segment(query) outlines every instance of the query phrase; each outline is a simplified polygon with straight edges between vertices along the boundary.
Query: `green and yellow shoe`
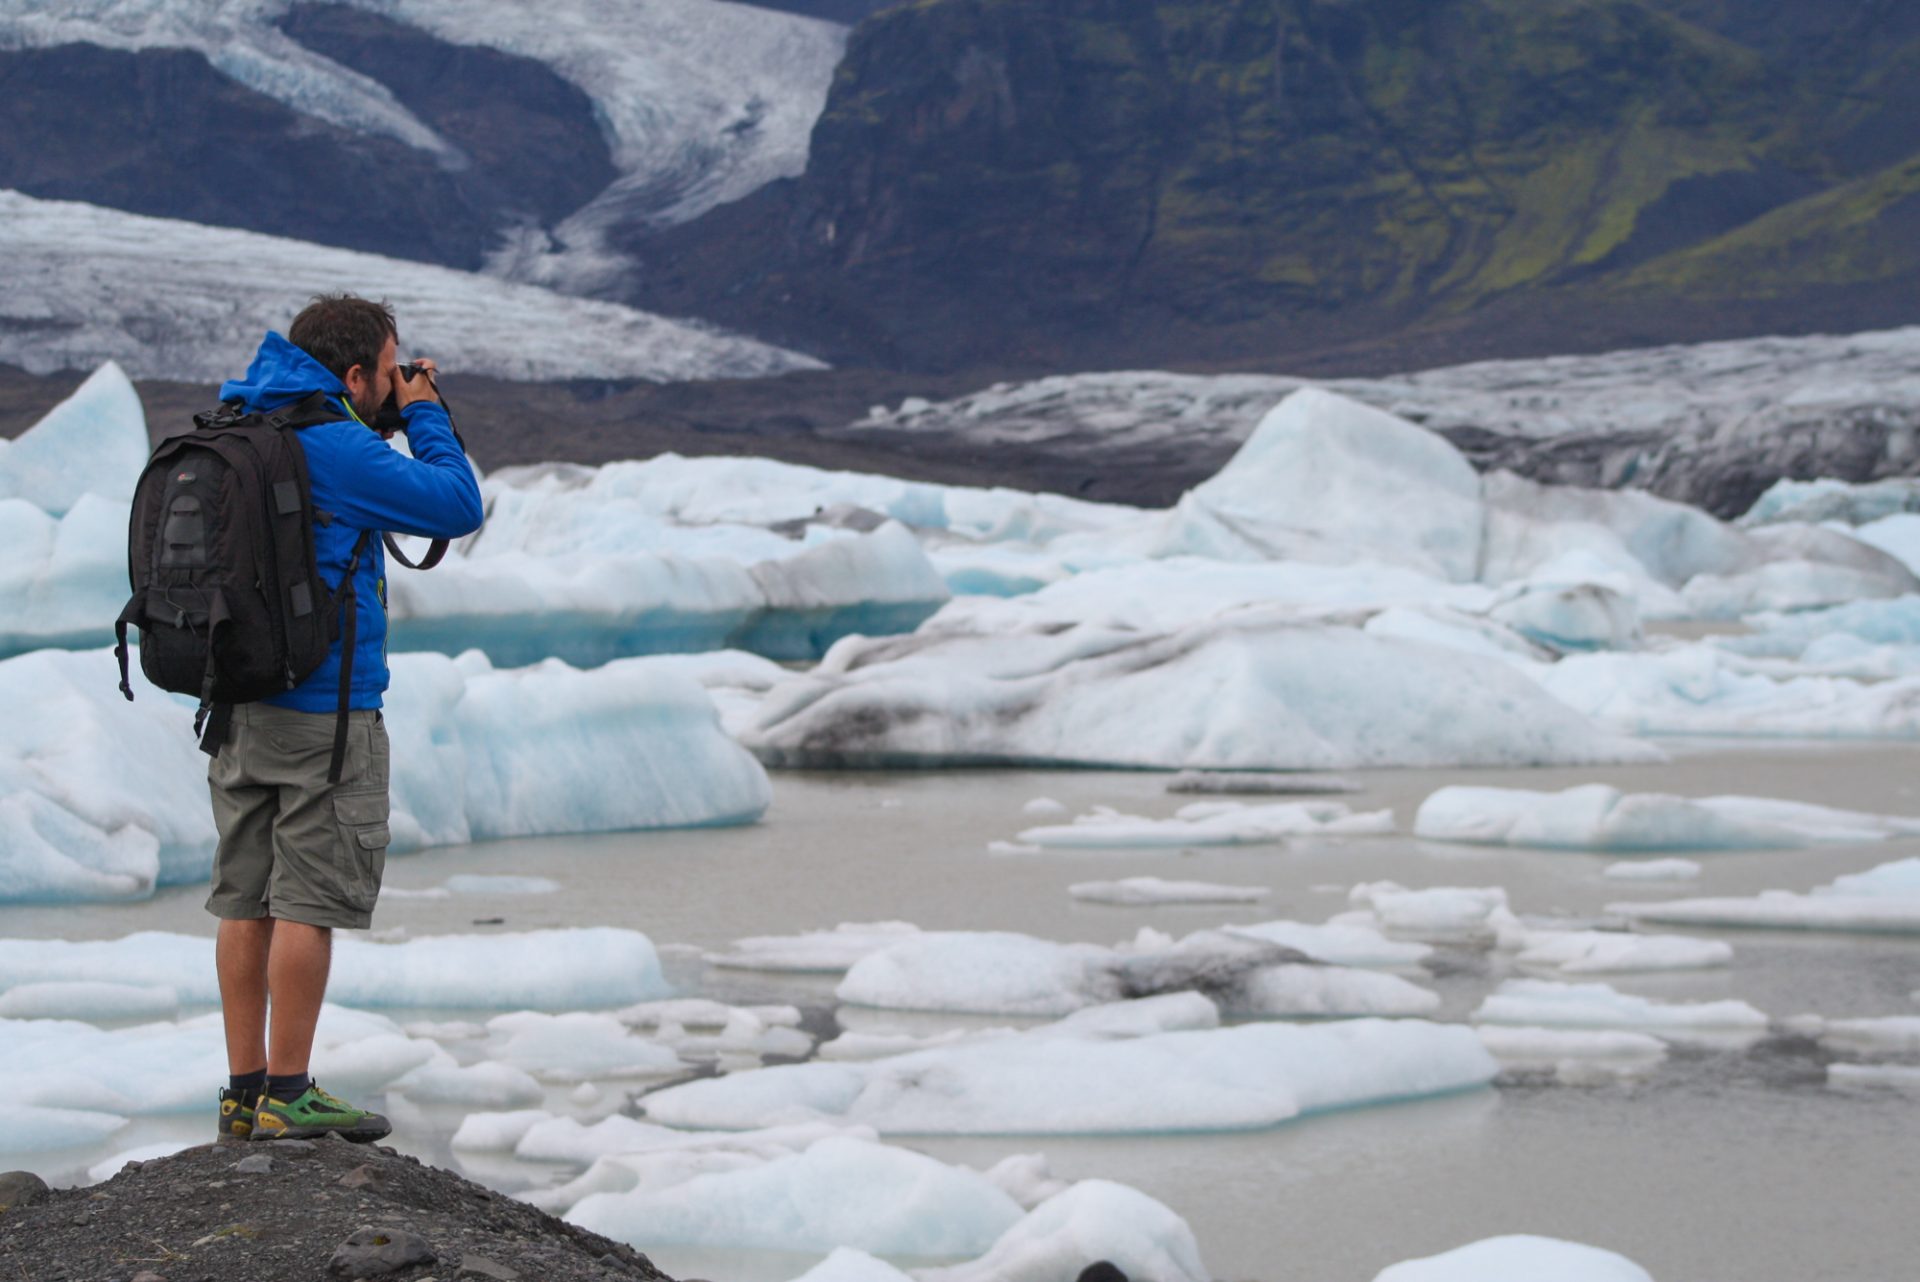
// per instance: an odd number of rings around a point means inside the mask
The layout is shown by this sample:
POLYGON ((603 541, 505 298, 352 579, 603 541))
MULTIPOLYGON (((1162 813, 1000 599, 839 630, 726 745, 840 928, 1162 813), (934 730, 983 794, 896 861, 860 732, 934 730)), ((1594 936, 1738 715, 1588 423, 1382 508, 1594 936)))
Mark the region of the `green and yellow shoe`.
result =
POLYGON ((217 1139, 221 1142, 250 1140, 253 1129, 259 1092, 237 1091, 223 1088, 219 1092, 217 1139))
POLYGON ((388 1136, 392 1126, 384 1116, 354 1107, 322 1090, 316 1085, 310 1085, 306 1091, 290 1102, 262 1096, 254 1112, 250 1136, 251 1140, 310 1139, 336 1134, 355 1143, 370 1142, 388 1136))

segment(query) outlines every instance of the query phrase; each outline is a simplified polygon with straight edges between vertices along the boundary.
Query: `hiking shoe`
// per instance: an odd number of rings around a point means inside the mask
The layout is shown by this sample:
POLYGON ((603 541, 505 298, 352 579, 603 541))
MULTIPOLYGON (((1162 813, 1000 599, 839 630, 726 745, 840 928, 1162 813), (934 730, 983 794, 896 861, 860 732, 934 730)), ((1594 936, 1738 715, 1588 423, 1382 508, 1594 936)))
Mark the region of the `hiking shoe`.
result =
POLYGON ((389 1134, 392 1126, 384 1116, 356 1108, 322 1090, 316 1084, 293 1100, 283 1101, 263 1095, 256 1106, 250 1136, 251 1140, 310 1139, 336 1134, 352 1142, 361 1143, 377 1140, 389 1134))
POLYGON ((252 1091, 236 1091, 223 1088, 219 1092, 217 1139, 221 1141, 245 1141, 251 1138, 259 1093, 252 1091))

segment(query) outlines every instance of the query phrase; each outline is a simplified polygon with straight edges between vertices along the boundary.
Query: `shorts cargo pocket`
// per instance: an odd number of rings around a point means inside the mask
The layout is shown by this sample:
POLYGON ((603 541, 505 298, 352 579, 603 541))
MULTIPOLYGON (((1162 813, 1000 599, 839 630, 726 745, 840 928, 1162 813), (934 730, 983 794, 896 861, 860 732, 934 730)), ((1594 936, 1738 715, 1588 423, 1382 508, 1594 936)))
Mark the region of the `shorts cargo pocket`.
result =
POLYGON ((383 875, 386 850, 390 840, 389 821, 389 798, 384 790, 375 792, 339 792, 333 798, 334 813, 342 834, 346 865, 341 871, 343 898, 358 911, 371 911, 377 899, 383 875))

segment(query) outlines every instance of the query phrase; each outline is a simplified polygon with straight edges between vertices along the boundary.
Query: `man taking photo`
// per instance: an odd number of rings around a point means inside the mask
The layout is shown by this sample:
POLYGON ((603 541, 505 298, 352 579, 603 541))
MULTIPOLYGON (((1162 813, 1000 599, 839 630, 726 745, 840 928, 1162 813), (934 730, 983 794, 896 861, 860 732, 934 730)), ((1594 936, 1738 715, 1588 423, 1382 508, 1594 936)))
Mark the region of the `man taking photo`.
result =
POLYGON ((332 930, 367 928, 379 892, 389 834, 389 749, 380 708, 387 685, 385 565, 379 532, 457 539, 480 527, 483 507, 478 485, 437 393, 433 362, 418 361, 411 376, 398 365, 396 321, 387 305, 344 294, 319 296, 295 318, 286 336, 267 334, 244 377, 224 384, 220 397, 250 412, 269 412, 320 392, 342 417, 298 432, 309 470, 316 567, 329 590, 341 589, 350 567, 358 627, 343 630, 320 667, 285 693, 231 707, 231 722, 208 771, 218 838, 207 909, 220 919, 215 954, 231 1079, 220 1095, 218 1128, 221 1138, 304 1138, 336 1133, 355 1141, 377 1140, 391 1130, 385 1117, 349 1105, 317 1087, 308 1074, 310 1052, 328 980, 332 930), (389 396, 398 404, 412 457, 394 449, 371 427, 389 396), (344 759, 332 770, 344 651, 351 644, 344 759))

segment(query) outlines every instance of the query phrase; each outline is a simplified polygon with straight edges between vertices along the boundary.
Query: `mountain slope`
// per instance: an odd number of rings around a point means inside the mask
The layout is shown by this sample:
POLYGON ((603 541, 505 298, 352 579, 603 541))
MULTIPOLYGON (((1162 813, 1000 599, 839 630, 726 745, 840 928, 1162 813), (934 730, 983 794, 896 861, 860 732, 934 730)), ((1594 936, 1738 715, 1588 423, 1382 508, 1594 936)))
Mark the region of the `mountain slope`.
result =
MULTIPOLYGON (((1482 341, 1523 345, 1537 317, 1509 300, 1548 297, 1603 316, 1617 341, 1660 319, 1638 289, 1597 290, 1650 262, 1728 235, 1759 217, 1861 177, 1844 146, 1886 132, 1887 104, 1869 95, 1838 134, 1822 93, 1834 74, 1831 60, 1799 76, 1790 55, 1761 47, 1749 23, 1711 30, 1652 0, 1228 0, 1214 4, 1064 0, 1041 9, 1009 0, 929 0, 880 12, 856 31, 817 130, 807 174, 683 227, 624 241, 649 264, 635 296, 654 306, 700 311, 832 356, 940 368, 1025 357, 1042 364, 1254 360, 1416 328, 1505 331, 1482 341)), ((1867 80, 1872 42, 1834 56, 1867 80)), ((1707 330, 1739 316, 1697 316, 1707 330)))

